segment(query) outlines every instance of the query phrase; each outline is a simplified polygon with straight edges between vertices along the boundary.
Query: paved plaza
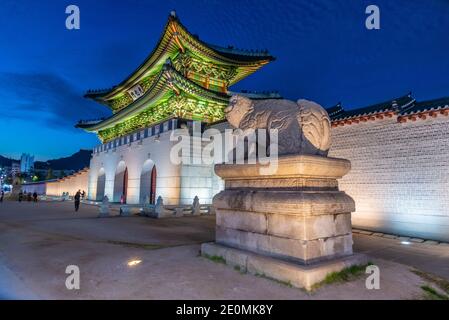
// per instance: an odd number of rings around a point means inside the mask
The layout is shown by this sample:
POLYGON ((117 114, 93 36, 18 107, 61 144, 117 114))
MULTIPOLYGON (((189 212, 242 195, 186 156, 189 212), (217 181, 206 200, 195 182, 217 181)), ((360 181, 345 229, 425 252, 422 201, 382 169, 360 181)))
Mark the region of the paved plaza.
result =
POLYGON ((365 275, 346 283, 325 285, 311 294, 272 280, 241 273, 225 265, 199 256, 200 243, 214 241, 215 216, 156 219, 135 216, 123 217, 97 218, 98 208, 83 203, 78 213, 74 212, 72 203, 65 202, 6 202, 0 204, 0 298, 56 299, 419 299, 423 297, 421 286, 428 283, 411 271, 411 267, 449 279, 449 246, 418 244, 403 245, 397 240, 354 234, 354 249, 369 255, 371 261, 379 267, 381 272, 381 290, 367 290, 365 286, 365 275), (81 290, 68 290, 65 286, 66 277, 65 270, 68 265, 79 265, 81 276, 81 290), (128 261, 141 260, 136 266, 128 266, 128 261))

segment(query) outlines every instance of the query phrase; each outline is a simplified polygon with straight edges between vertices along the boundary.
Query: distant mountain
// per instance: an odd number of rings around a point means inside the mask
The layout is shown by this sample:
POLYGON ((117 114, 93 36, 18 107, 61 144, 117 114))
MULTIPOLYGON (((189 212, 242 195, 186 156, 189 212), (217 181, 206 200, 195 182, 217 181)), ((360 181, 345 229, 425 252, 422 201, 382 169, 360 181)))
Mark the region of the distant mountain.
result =
MULTIPOLYGON (((72 170, 77 171, 89 166, 90 162, 91 154, 91 150, 85 150, 81 149, 81 150, 75 153, 70 156, 46 161, 35 161, 34 165, 35 169, 47 169, 51 167, 54 170, 72 170)), ((6 166, 10 167, 13 162, 20 162, 20 160, 12 159, 4 157, 0 155, 0 166, 6 166)))
POLYGON ((36 169, 46 169, 51 168, 54 170, 73 170, 77 171, 89 166, 90 162, 91 154, 91 150, 85 150, 81 149, 81 150, 71 155, 72 156, 46 161, 48 162, 36 161, 34 165, 36 169))
POLYGON ((0 155, 0 166, 2 167, 6 166, 9 167, 11 166, 13 161, 16 161, 13 159, 7 158, 0 155))

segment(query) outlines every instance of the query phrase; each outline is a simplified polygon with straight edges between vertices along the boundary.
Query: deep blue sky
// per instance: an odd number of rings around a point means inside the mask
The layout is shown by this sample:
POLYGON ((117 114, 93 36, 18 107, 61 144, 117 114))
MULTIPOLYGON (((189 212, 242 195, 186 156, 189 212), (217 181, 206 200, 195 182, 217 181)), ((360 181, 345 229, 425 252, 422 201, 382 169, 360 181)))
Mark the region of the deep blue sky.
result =
POLYGON ((69 155, 81 148, 91 148, 98 143, 96 136, 72 127, 80 119, 95 118, 109 114, 107 109, 81 97, 86 90, 109 87, 118 83, 138 66, 151 51, 157 42, 171 10, 175 9, 183 24, 191 31, 207 42, 225 46, 232 45, 239 48, 268 49, 278 59, 230 89, 279 90, 284 97, 291 99, 305 98, 314 100, 327 107, 341 100, 346 108, 359 107, 396 97, 412 91, 415 98, 421 100, 449 96, 449 0, 300 0, 240 1, 236 0, 160 1, 130 0, 124 1, 88 0, 49 0, 45 1, 1 0, 0 5, 0 154, 17 157, 23 152, 34 153, 39 160, 69 155), (81 12, 81 30, 70 31, 65 28, 65 7, 70 4, 79 5, 81 12), (368 31, 365 27, 365 7, 370 4, 377 4, 381 11, 381 30, 368 31))

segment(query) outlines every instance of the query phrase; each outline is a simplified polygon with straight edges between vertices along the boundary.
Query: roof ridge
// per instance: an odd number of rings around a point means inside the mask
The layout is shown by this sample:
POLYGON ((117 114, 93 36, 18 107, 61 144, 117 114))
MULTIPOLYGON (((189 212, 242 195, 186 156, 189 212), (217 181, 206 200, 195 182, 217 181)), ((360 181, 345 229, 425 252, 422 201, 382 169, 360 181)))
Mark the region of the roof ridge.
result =
POLYGON ((401 112, 411 106, 413 108, 415 100, 412 96, 410 92, 404 95, 377 103, 362 107, 345 110, 341 103, 338 104, 333 107, 326 109, 333 120, 350 118, 359 116, 372 114, 387 111, 401 112), (335 108, 337 110, 331 110, 335 108))
POLYGON ((406 98, 411 98, 411 92, 410 92, 405 95, 404 95, 394 98, 387 100, 385 100, 381 102, 368 105, 369 106, 353 109, 353 110, 365 108, 368 108, 380 105, 386 104, 390 102, 391 102, 392 107, 394 102, 395 103, 397 104, 397 100, 403 99, 406 98))
POLYGON ((417 113, 428 111, 441 109, 445 109, 449 108, 449 97, 443 97, 439 98, 421 101, 415 101, 415 103, 409 108, 405 108, 400 112, 402 116, 403 115, 417 113))
POLYGON ((230 54, 239 55, 269 58, 269 60, 275 60, 276 58, 269 53, 268 49, 258 50, 250 49, 234 48, 234 46, 228 45, 228 48, 201 40, 199 36, 190 32, 187 27, 183 24, 178 16, 177 17, 176 11, 172 10, 169 16, 169 21, 176 21, 182 28, 193 36, 199 42, 203 45, 210 48, 215 51, 219 53, 226 53, 230 54))

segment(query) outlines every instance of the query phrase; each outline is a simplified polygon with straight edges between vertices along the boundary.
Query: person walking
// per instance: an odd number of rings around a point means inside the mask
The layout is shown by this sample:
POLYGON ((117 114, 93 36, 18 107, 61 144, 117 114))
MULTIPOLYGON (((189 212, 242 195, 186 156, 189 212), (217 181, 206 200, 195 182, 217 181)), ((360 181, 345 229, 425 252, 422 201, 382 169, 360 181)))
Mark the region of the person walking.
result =
POLYGON ((74 197, 75 211, 77 212, 79 209, 81 194, 80 190, 78 190, 75 195, 74 197))
POLYGON ((37 196, 38 196, 36 192, 34 192, 33 195, 33 202, 37 202, 37 196))
POLYGON ((23 195, 22 191, 20 191, 18 195, 18 201, 21 202, 22 201, 23 195))
POLYGON ((0 194, 0 203, 2 203, 4 198, 4 191, 2 190, 0 194))

